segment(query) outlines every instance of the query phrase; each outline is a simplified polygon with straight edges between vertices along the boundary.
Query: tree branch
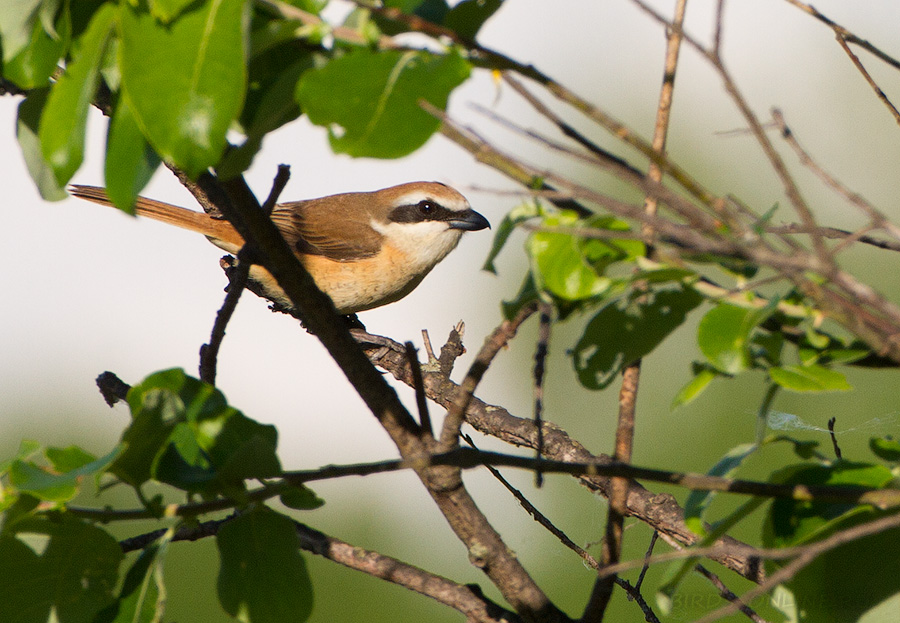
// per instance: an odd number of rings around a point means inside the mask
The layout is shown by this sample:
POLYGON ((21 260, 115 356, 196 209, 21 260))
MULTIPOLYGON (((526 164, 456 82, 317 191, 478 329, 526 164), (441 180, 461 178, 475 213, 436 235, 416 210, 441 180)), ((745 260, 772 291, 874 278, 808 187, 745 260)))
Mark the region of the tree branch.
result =
MULTIPOLYGON (((470 621, 482 623, 518 623, 522 620, 511 612, 486 599, 479 591, 383 554, 356 546, 325 534, 300 522, 295 522, 300 548, 349 568, 403 587, 431 598, 464 614, 470 621)), ((221 527, 233 518, 212 520, 193 525, 185 525, 178 528, 172 541, 194 541, 216 535, 221 527)), ((164 534, 165 528, 120 541, 123 552, 137 551, 145 548, 164 534)))

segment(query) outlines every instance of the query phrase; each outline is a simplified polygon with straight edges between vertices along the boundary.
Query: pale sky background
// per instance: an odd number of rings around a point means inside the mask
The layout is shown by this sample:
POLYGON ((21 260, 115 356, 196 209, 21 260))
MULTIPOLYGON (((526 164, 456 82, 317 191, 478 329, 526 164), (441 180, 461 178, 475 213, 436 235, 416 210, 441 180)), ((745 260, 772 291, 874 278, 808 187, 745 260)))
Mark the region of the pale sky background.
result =
MULTIPOLYGON (((1 97, 0 102, 0 168, 5 200, 0 230, 0 264, 5 270, 0 308, 0 458, 8 456, 23 437, 52 446, 79 442, 98 454, 114 444, 127 420, 126 408, 106 409, 92 380, 107 369, 133 384, 155 370, 178 366, 196 375, 198 349, 207 339, 227 281, 217 265, 222 252, 197 235, 72 199, 54 204, 42 202, 27 174, 14 138, 17 98, 1 97)), ((724 58, 760 118, 779 106, 802 143, 832 172, 897 219, 900 177, 896 174, 900 137, 897 126, 837 46, 831 31, 784 1, 738 0, 727 3, 724 58)), ((246 293, 220 352, 218 382, 231 403, 255 419, 278 425, 281 455, 286 469, 395 457, 396 450, 318 344, 288 317, 270 314, 264 302, 246 293)), ((661 78, 662 30, 625 0, 550 2, 509 0, 478 37, 485 44, 538 67, 649 137, 661 78)), ((247 176, 258 196, 265 197, 278 163, 291 164, 292 178, 281 198, 300 199, 353 190, 370 190, 412 180, 438 180, 455 186, 496 226, 517 200, 471 190, 474 186, 512 190, 513 185, 438 135, 413 156, 392 162, 332 156, 324 130, 300 120, 271 135, 247 176)), ((500 277, 479 271, 491 243, 492 232, 467 233, 460 245, 410 297, 360 317, 370 331, 421 345, 420 329, 428 329, 437 348, 457 321, 465 320, 468 354, 460 360, 455 376, 458 380, 483 340, 500 319, 498 298, 513 296, 522 278, 521 237, 515 237, 499 261, 500 277)), ((781 198, 780 188, 749 137, 716 135, 742 126, 712 70, 686 47, 676 83, 670 152, 715 191, 737 193, 762 212, 781 198)), ((476 71, 471 81, 454 94, 449 112, 542 168, 568 166, 567 160, 515 138, 472 110, 470 102, 490 107, 524 125, 544 128, 509 89, 498 90, 488 76, 476 71)), ((818 0, 815 7, 899 58, 900 3, 890 0, 857 2, 818 0)), ((425 531, 435 517, 430 511, 420 518, 406 499, 408 480, 394 476, 327 486, 330 507, 340 509, 343 494, 387 513, 403 513, 414 531, 425 531)), ((505 354, 478 395, 526 417, 530 409, 531 342, 505 354)), ((105 119, 95 113, 90 120, 86 162, 72 181, 101 186, 105 119)), ((801 175, 810 197, 830 224, 851 226, 860 220, 848 207, 801 175)), ((143 194, 193 208, 191 196, 162 168, 143 194)), ((691 0, 687 31, 708 41, 712 0, 691 0)), ((863 60, 896 104, 900 99, 900 75, 861 53, 863 60)), ((551 374, 548 384, 572 375, 564 357, 578 331, 552 347, 560 370, 551 374)), ((872 277, 877 286, 898 292, 897 272, 885 270, 872 277)), ((612 449, 611 417, 590 449, 598 452, 612 449)), ((530 533, 532 521, 522 512, 505 529, 530 533)), ((504 512, 509 500, 484 499, 488 511, 504 512)), ((607 137, 595 134, 607 147, 631 157, 607 137)), ((682 376, 660 403, 664 406, 687 376, 682 376)), ((654 2, 669 14, 673 2, 654 2)), ((578 431, 579 422, 565 421, 562 426, 578 431)))

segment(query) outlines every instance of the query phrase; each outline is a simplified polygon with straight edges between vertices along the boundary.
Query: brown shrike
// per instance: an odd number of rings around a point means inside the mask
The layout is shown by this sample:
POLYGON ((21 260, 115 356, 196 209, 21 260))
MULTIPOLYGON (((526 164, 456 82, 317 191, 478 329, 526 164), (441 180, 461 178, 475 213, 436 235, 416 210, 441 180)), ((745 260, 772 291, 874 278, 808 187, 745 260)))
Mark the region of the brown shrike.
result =
MULTIPOLYGON (((439 261, 456 247, 463 232, 489 228, 489 222, 480 214, 472 210, 467 200, 456 190, 436 182, 412 182, 372 192, 353 192, 276 205, 270 217, 290 247, 314 279, 318 287, 332 299, 339 313, 347 315, 395 302, 410 293, 439 261)), ((207 214, 140 197, 135 205, 137 214, 203 234, 214 244, 229 253, 236 254, 245 242, 228 221, 215 218, 207 214)), ((289 308, 291 304, 271 274, 259 265, 251 267, 250 276, 272 300, 289 308)), ((75 185, 69 188, 74 196, 104 205, 112 205, 102 188, 75 185)))

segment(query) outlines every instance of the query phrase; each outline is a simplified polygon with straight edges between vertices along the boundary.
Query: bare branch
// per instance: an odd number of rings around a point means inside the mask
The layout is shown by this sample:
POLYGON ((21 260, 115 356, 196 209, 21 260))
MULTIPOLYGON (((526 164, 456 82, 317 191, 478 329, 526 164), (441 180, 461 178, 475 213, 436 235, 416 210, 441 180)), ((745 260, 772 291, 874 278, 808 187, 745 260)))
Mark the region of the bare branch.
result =
POLYGON ((883 229, 896 239, 900 241, 900 227, 892 223, 885 215, 858 193, 852 191, 818 165, 805 149, 801 146, 796 136, 789 128, 781 111, 777 108, 772 111, 773 119, 786 143, 793 149, 801 163, 808 168, 828 187, 832 189, 870 218, 876 227, 883 229))
POLYGON ((851 60, 851 61, 872 89, 876 96, 887 108, 898 124, 900 124, 900 112, 892 103, 884 92, 878 85, 866 69, 856 54, 851 50, 843 36, 839 34, 835 37, 843 50, 851 60))
POLYGON ((900 61, 887 54, 880 49, 869 42, 859 37, 844 27, 833 21, 820 12, 811 5, 797 0, 786 0, 787 2, 809 14, 834 30, 836 35, 842 40, 859 46, 894 68, 900 70, 900 61))
MULTIPOLYGON (((757 116, 752 110, 727 69, 721 56, 716 54, 716 50, 709 50, 691 37, 685 36, 684 40, 702 54, 717 71, 727 92, 749 126, 751 132, 756 139, 768 161, 782 184, 786 195, 798 214, 802 223, 813 232, 817 226, 811 210, 781 157, 773 146, 757 116)), ((833 260, 820 235, 812 234, 812 240, 816 256, 823 266, 836 271, 833 260)), ((634 4, 667 28, 681 31, 681 27, 669 21, 642 0, 631 0, 634 4)))
MULTIPOLYGON (((295 522, 300 548, 349 568, 403 587, 429 597, 462 613, 470 620, 482 623, 505 623, 522 622, 517 615, 502 608, 471 588, 383 554, 356 546, 330 536, 299 522, 295 522)), ((194 541, 216 535, 221 527, 233 518, 228 518, 180 526, 173 537, 172 541, 194 541)), ((162 529, 119 541, 124 552, 141 550, 162 536, 167 530, 162 529)))

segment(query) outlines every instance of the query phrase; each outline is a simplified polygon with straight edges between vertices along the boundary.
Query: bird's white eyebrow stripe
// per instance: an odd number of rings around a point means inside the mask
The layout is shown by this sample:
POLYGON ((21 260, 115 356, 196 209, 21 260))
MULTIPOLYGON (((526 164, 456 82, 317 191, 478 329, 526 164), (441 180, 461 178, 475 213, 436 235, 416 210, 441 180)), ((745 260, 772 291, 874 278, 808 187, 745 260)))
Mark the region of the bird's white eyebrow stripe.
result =
POLYGON ((453 198, 441 198, 422 191, 416 190, 399 196, 394 203, 395 206, 410 205, 415 205, 422 201, 431 201, 451 211, 463 211, 470 208, 467 202, 461 204, 453 198))

